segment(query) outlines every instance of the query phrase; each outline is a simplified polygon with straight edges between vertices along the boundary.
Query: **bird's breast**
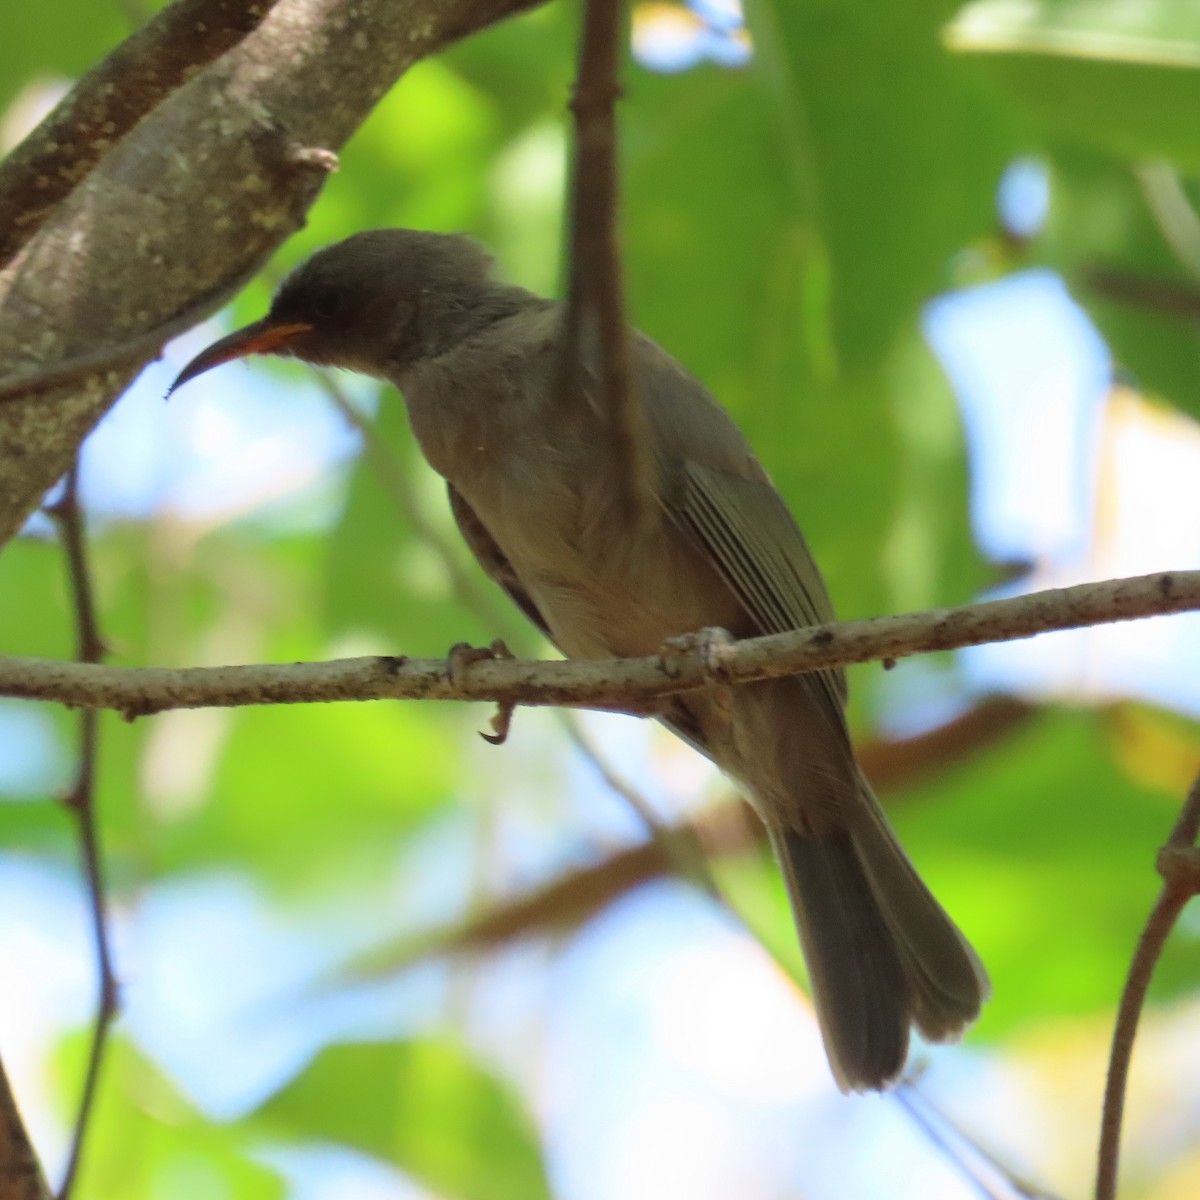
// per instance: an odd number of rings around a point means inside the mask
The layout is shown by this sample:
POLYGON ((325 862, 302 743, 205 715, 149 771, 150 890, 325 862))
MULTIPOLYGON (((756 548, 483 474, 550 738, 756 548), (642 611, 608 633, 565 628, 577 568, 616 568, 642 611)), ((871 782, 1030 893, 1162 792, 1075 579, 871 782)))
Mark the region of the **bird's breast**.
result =
POLYGON ((537 468, 526 465, 510 474, 490 474, 491 486, 477 489, 467 497, 494 537, 550 627, 557 645, 571 657, 635 656, 655 653, 668 637, 713 625, 732 627, 741 616, 734 599, 707 559, 667 519, 657 506, 636 521, 630 519, 619 475, 597 455, 593 460, 550 469, 544 457, 537 468))

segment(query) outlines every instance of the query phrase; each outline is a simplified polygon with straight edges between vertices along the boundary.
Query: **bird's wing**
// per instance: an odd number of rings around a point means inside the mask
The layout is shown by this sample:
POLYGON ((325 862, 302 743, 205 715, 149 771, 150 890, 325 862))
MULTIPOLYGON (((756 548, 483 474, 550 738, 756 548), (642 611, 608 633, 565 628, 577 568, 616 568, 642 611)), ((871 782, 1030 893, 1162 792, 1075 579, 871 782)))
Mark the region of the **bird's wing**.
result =
MULTIPOLYGON (((806 542, 783 499, 766 478, 750 478, 690 462, 686 465, 684 486, 674 494, 679 498, 672 517, 704 548, 763 634, 778 633, 835 620, 832 604, 806 542)), ((845 702, 848 691, 843 670, 823 670, 814 674, 831 693, 838 711, 845 702)))
MULTIPOLYGON (((793 516, 729 415, 691 374, 647 338, 636 337, 633 348, 637 382, 641 390, 659 486, 660 501, 670 518, 712 560, 759 633, 778 633, 835 620, 833 607, 810 550, 793 516)), ((839 714, 846 697, 845 672, 833 669, 815 673, 839 714)))
POLYGON ((511 564, 477 515, 453 485, 448 485, 448 494, 452 513, 464 540, 484 570, 509 596, 525 615, 553 644, 553 639, 546 621, 521 583, 511 564))
POLYGON ((742 601, 765 632, 774 633, 809 625, 822 624, 835 620, 832 606, 806 542, 781 496, 768 481, 738 476, 690 462, 686 466, 683 515, 689 525, 720 562, 723 573, 732 581, 742 601))

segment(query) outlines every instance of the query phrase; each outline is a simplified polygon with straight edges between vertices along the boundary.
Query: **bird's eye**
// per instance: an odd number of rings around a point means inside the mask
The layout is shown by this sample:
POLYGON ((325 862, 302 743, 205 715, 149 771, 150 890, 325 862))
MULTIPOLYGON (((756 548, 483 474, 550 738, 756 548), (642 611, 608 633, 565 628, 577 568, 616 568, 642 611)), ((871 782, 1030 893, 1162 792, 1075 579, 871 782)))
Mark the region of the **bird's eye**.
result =
POLYGON ((315 315, 321 318, 330 318, 336 315, 341 310, 343 303, 343 296, 341 292, 335 289, 325 289, 316 293, 312 301, 312 309, 315 315))

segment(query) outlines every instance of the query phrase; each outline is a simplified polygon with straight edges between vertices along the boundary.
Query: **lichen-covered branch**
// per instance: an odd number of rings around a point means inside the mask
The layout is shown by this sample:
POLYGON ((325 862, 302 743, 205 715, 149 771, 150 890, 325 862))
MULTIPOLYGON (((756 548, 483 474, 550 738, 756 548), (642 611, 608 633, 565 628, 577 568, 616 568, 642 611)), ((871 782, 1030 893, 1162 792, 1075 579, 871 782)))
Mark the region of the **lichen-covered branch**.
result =
POLYGON ((89 71, 39 126, 0 163, 0 267, 30 239, 54 208, 82 181, 111 148, 168 95, 206 65, 227 51, 259 25, 276 0, 176 0, 89 71))

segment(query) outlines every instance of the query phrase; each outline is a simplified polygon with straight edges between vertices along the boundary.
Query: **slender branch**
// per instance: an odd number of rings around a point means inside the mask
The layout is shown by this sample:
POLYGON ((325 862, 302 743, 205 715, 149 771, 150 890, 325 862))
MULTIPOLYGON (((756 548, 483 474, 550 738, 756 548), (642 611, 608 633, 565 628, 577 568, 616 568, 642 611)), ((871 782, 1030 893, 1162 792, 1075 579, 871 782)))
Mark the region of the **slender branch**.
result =
MULTIPOLYGON (((487 951, 526 938, 564 932, 577 928, 620 897, 651 880, 663 877, 678 869, 665 841, 653 840, 622 847, 600 861, 568 872, 529 892, 501 901, 464 923, 434 930, 374 949, 350 963, 343 976, 354 978, 382 978, 434 957, 487 951)), ((711 854, 749 853, 762 845, 760 820, 742 803, 705 810, 686 824, 673 828, 672 833, 686 835, 711 854)))
POLYGON ((1174 925, 1189 900, 1200 893, 1200 853, 1195 844, 1200 828, 1200 775, 1196 778, 1168 839, 1157 858, 1157 867, 1164 883, 1139 940, 1123 990, 1114 1031, 1104 1098, 1095 1196, 1097 1200, 1115 1200, 1122 1121, 1129 1070, 1136 1034, 1151 977, 1174 925))
POLYGON ((1084 271, 1083 280, 1086 287, 1103 298, 1182 321, 1193 322, 1200 319, 1200 289, 1194 283, 1163 279, 1115 268, 1097 266, 1084 271))
POLYGON ((131 718, 169 709, 384 699, 471 700, 534 706, 558 705, 647 713, 661 697, 715 684, 732 685, 802 673, 821 668, 1024 638, 1045 632, 1200 609, 1200 571, 1187 571, 1089 583, 950 609, 827 625, 733 643, 699 638, 694 648, 634 659, 551 661, 488 659, 452 669, 448 661, 381 656, 323 662, 171 669, 115 667, 0 655, 0 695, 117 710, 131 718))
MULTIPOLYGON (((65 802, 76 816, 91 917, 98 976, 98 1001, 85 1078, 64 1176, 57 1200, 68 1200, 76 1181, 82 1151, 93 1108, 108 1032, 117 1009, 117 990, 107 929, 106 894, 95 809, 95 783, 97 762, 99 709, 83 708, 80 714, 80 755, 76 781, 65 802)), ((79 461, 69 471, 61 498, 49 510, 59 527, 66 556, 76 618, 78 662, 85 664, 100 663, 104 650, 98 627, 83 517, 78 498, 79 461)))
POLYGON ((615 104, 620 94, 619 69, 625 37, 626 7, 622 0, 586 0, 577 81, 571 105, 575 120, 575 141, 571 192, 570 271, 563 351, 566 392, 581 392, 593 331, 599 346, 601 380, 629 514, 646 513, 650 494, 644 450, 644 419, 631 374, 629 332, 626 320, 617 229, 618 182, 615 104))
POLYGON ((0 1200, 51 1200, 51 1196, 2 1064, 0 1064, 0 1200))
POLYGON ((7 263, 37 230, 61 200, 89 174, 107 151, 167 96, 204 66, 229 50, 259 25, 276 0, 176 0, 90 71, 22 144, 0 164, 0 267, 7 263))

